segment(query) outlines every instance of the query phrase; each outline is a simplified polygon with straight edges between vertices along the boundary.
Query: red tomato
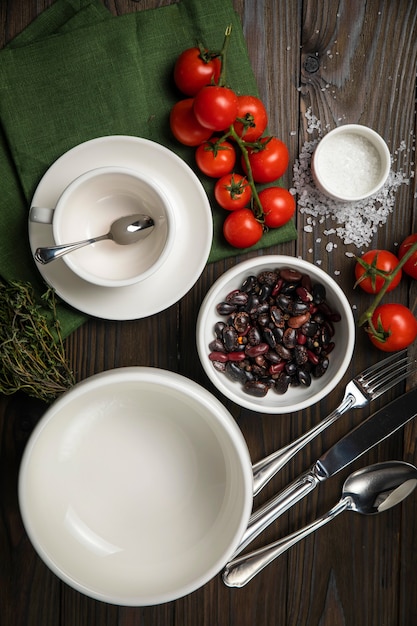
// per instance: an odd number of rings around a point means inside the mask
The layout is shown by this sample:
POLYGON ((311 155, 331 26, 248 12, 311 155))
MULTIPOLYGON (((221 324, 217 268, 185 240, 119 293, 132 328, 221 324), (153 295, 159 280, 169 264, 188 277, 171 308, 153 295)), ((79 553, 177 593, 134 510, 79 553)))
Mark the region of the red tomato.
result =
POLYGON ((176 85, 185 95, 194 96, 203 87, 212 83, 217 84, 221 70, 221 62, 219 58, 211 58, 207 51, 202 51, 197 47, 185 50, 178 58, 174 67, 174 80, 176 85))
POLYGON ((221 131, 229 127, 233 123, 236 118, 238 107, 238 98, 234 91, 226 87, 214 86, 203 87, 195 96, 194 107, 194 115, 201 125, 216 131, 221 131))
POLYGON ((216 178, 219 178, 229 173, 233 170, 236 160, 236 153, 234 148, 231 143, 224 141, 219 144, 210 141, 202 144, 197 148, 195 156, 197 165, 202 172, 208 176, 216 178))
MULTIPOLYGON (((357 262, 355 266, 355 271, 356 285, 360 286, 365 292, 373 294, 379 293, 385 283, 385 277, 377 272, 391 273, 396 268, 399 262, 398 258, 390 252, 385 250, 370 250, 363 255, 357 262)), ((402 275, 401 269, 396 274, 386 292, 392 291, 399 283, 402 275)))
MULTIPOLYGON (((264 137, 259 140, 264 145, 261 149, 255 148, 248 148, 248 155, 251 167, 254 180, 259 183, 269 183, 281 177, 287 169, 289 162, 289 154, 287 146, 280 140, 274 137, 264 137)), ((246 174, 246 166, 242 157, 242 165, 246 174)))
POLYGON ((410 309, 401 304, 393 303, 389 303, 378 306, 372 317, 372 322, 377 332, 377 336, 369 334, 370 339, 373 344, 382 351, 391 352, 397 351, 403 349, 412 343, 417 338, 417 321, 410 309))
POLYGON ((234 247, 239 248, 245 248, 253 246, 261 239, 263 232, 263 227, 256 219, 251 210, 247 208, 243 208, 231 212, 226 218, 223 227, 223 234, 228 243, 234 247))
POLYGON ((248 95, 238 96, 238 104, 237 119, 245 120, 244 122, 240 121, 235 121, 233 125, 235 130, 238 135, 248 142, 252 142, 258 139, 262 135, 266 128, 268 120, 267 113, 264 105, 260 99, 254 96, 248 95))
POLYGON ((181 143, 188 146, 197 146, 211 137, 212 131, 200 125, 196 119, 193 112, 193 98, 178 101, 172 108, 170 114, 170 128, 175 138, 181 143))
MULTIPOLYGON (((403 266, 403 271, 413 278, 417 280, 417 251, 415 251, 403 266)), ((409 251, 410 247, 417 243, 417 234, 412 234, 405 239, 400 246, 398 254, 400 261, 405 254, 409 251)))
POLYGON ((292 218, 295 212, 296 204, 293 195, 286 189, 279 187, 269 187, 259 192, 259 197, 264 213, 264 219, 265 225, 271 228, 276 228, 284 225, 292 218))
POLYGON ((224 176, 216 182, 214 190, 215 198, 218 204, 223 208, 230 211, 242 208, 248 205, 252 196, 252 191, 246 178, 240 174, 232 173, 224 176))

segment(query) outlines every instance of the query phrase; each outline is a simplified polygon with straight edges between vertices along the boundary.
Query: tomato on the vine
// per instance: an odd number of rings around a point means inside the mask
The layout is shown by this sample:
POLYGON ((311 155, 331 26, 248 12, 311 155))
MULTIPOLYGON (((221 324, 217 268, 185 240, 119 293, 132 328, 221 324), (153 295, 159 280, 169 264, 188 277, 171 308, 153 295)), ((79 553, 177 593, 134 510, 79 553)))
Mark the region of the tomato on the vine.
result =
POLYGON ((238 98, 234 91, 226 87, 218 86, 205 86, 196 94, 194 104, 194 113, 196 118, 200 124, 215 131, 221 131, 226 129, 233 123, 236 118, 238 107, 238 98))
POLYGON ((219 178, 233 171, 236 160, 236 153, 234 147, 230 142, 224 141, 218 144, 215 142, 208 141, 199 145, 195 155, 197 165, 201 172, 210 177, 219 178))
POLYGON ((247 142, 252 142, 257 140, 262 135, 266 128, 268 120, 267 112, 263 103, 259 98, 249 95, 240 95, 238 98, 238 108, 236 118, 237 118, 233 125, 237 134, 247 142))
POLYGON ((216 182, 214 190, 215 198, 218 204, 223 208, 230 211, 246 207, 250 202, 252 195, 252 190, 246 178, 240 174, 232 173, 222 177, 216 182))
MULTIPOLYGON (((254 181, 260 183, 268 183, 276 180, 282 176, 287 169, 289 162, 289 152, 287 147, 282 141, 275 137, 264 137, 260 139, 260 147, 248 147, 248 156, 254 181)), ((242 166, 246 174, 247 172, 246 165, 242 156, 242 166)))
MULTIPOLYGON (((403 266, 404 272, 413 278, 417 280, 417 251, 415 251, 403 266)), ((400 261, 410 248, 410 247, 417 243, 417 233, 409 236, 402 242, 399 249, 398 254, 400 261)))
POLYGON ((264 219, 265 225, 271 228, 277 228, 287 223, 293 216, 295 212, 296 205, 294 197, 288 190, 281 187, 269 187, 259 192, 258 196, 264 213, 264 219))
MULTIPOLYGON (((355 271, 356 285, 366 292, 372 294, 377 294, 383 288, 386 281, 383 275, 380 275, 379 272, 391 273, 397 266, 399 262, 398 258, 392 253, 386 250, 381 250, 377 249, 368 251, 356 262, 355 271)), ((400 281, 402 276, 401 268, 399 269, 393 278, 386 292, 391 291, 396 288, 400 281)))
POLYGON ((263 232, 263 227, 255 217, 252 211, 248 208, 243 208, 231 212, 226 218, 223 225, 223 234, 228 243, 234 247, 239 248, 245 248, 253 246, 261 239, 263 232))
POLYGON ((221 60, 217 57, 213 58, 208 51, 193 47, 182 52, 175 63, 174 70, 174 80, 176 85, 181 92, 189 96, 194 96, 203 87, 212 83, 217 84, 221 71, 221 60))
POLYGON ((184 145, 191 146, 197 146, 211 137, 212 131, 202 126, 196 119, 193 112, 193 98, 189 98, 178 102, 172 107, 170 114, 170 128, 175 138, 184 145))
POLYGON ((369 334, 370 339, 374 346, 383 351, 390 352, 401 350, 405 348, 415 340, 417 336, 417 320, 411 311, 405 305, 394 303, 381 304, 376 308, 372 316, 372 323, 378 334, 369 334))

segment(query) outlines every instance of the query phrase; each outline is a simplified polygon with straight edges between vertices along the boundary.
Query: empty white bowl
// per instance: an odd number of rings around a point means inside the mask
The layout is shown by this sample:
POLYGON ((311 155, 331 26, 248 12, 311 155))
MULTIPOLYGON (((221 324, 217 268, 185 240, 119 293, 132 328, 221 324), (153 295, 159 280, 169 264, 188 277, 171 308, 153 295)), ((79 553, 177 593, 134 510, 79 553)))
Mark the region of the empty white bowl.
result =
POLYGON ((256 412, 276 414, 291 413, 317 403, 334 389, 345 374, 353 353, 355 336, 355 327, 353 315, 350 305, 343 291, 331 277, 321 269, 311 263, 293 257, 277 255, 269 255, 256 257, 240 263, 224 273, 211 287, 201 305, 197 323, 197 347, 201 363, 209 379, 224 396, 241 406, 256 412), (215 337, 214 329, 216 322, 227 322, 227 316, 220 316, 216 309, 217 305, 225 300, 227 295, 234 290, 239 290, 244 280, 252 275, 257 275, 262 271, 289 268, 309 275, 313 283, 320 283, 326 288, 326 300, 332 310, 341 314, 341 320, 334 324, 335 332, 333 339, 335 347, 329 356, 329 366, 324 375, 318 378, 313 378, 310 386, 290 386, 285 394, 280 395, 272 388, 264 397, 256 397, 244 391, 242 383, 231 379, 224 372, 218 371, 209 358, 211 350, 209 346, 215 337))
POLYGON ((381 136, 369 127, 356 124, 348 124, 337 127, 324 136, 319 142, 313 154, 311 168, 314 181, 319 190, 327 196, 339 201, 355 202, 371 196, 378 192, 385 183, 390 172, 391 160, 389 149, 381 136))
POLYGON ((247 525, 252 506, 252 467, 244 438, 232 417, 218 400, 197 384, 177 374, 155 368, 131 367, 107 371, 85 380, 68 391, 49 408, 33 432, 24 453, 19 476, 19 500, 23 521, 31 542, 42 559, 61 579, 79 591, 98 600, 121 605, 142 606, 171 601, 197 589, 219 572, 234 552, 247 525))

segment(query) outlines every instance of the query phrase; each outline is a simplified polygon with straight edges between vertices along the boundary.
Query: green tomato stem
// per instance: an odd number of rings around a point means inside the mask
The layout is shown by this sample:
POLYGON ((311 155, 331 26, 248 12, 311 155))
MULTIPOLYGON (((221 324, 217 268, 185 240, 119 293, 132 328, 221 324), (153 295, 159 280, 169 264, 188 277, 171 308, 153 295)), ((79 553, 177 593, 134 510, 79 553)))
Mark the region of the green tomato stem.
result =
POLYGON ((227 51, 229 46, 230 38, 232 30, 232 25, 228 25, 226 29, 222 48, 219 55, 221 60, 221 72, 219 77, 218 86, 224 87, 226 84, 226 67, 227 51))
POLYGON ((372 317, 376 309, 382 300, 395 276, 417 249, 417 241, 409 249, 399 262, 395 269, 385 275, 385 282, 381 290, 375 297, 372 303, 359 319, 358 324, 360 326, 367 325, 371 334, 376 335, 377 332, 372 322, 372 317))
POLYGON ((246 166, 248 183, 250 187, 252 192, 253 202, 255 209, 254 213, 257 220, 263 223, 264 213, 263 208, 261 203, 253 176, 252 170, 249 159, 247 147, 248 144, 239 136, 232 124, 229 129, 229 133, 228 136, 233 138, 239 147, 246 166))

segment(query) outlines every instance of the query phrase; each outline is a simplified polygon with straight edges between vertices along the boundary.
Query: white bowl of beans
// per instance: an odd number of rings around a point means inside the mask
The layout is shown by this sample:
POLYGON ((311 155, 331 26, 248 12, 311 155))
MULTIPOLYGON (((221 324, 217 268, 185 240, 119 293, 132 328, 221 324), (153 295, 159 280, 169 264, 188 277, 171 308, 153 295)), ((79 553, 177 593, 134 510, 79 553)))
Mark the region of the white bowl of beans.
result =
POLYGON ((306 261, 287 256, 270 255, 256 257, 238 264, 223 274, 212 286, 201 305, 197 323, 197 349, 203 367, 209 379, 225 397, 243 407, 262 413, 288 413, 306 408, 318 402, 335 388, 344 376, 352 357, 355 337, 355 325, 351 307, 342 289, 326 272, 306 261))

